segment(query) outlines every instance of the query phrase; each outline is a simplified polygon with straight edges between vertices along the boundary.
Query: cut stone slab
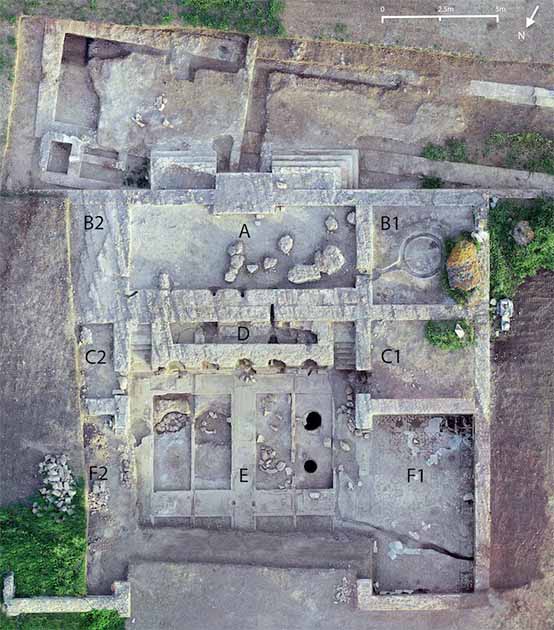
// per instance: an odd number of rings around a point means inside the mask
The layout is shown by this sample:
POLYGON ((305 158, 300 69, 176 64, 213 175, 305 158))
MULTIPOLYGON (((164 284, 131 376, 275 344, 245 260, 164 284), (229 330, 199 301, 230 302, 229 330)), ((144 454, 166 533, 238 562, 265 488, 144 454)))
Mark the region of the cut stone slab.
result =
POLYGON ((213 148, 203 145, 194 145, 187 151, 169 151, 153 149, 150 158, 150 181, 152 189, 206 189, 215 187, 215 177, 217 166, 217 154, 213 148))
POLYGON ((317 281, 321 279, 321 273, 319 267, 316 265, 304 265, 300 264, 295 266, 288 272, 288 280, 294 284, 300 284, 317 281))

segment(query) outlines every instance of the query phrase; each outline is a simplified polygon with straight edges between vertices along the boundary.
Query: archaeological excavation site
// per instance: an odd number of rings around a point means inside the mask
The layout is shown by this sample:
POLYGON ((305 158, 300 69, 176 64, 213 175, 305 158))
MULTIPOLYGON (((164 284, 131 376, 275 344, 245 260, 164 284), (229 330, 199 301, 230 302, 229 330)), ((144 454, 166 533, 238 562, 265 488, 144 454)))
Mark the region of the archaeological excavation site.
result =
MULTIPOLYGON (((522 181, 513 170, 420 158, 423 144, 479 134, 488 111, 507 122, 515 115, 504 68, 460 56, 445 63, 441 55, 332 42, 262 38, 205 30, 143 28, 26 17, 19 21, 17 65, 2 183, 12 205, 39 198, 45 214, 60 219, 51 239, 63 247, 57 286, 67 285, 68 353, 74 355, 81 447, 69 457, 76 476, 83 472, 88 513, 87 599, 91 606, 115 609, 137 629, 182 628, 174 621, 182 597, 215 598, 238 611, 267 600, 292 629, 295 607, 318 602, 310 627, 365 629, 371 614, 458 609, 487 601, 490 564, 490 423, 489 210, 502 197, 531 197, 541 181, 522 181), (434 342, 433 330, 448 330, 454 340, 448 349, 434 342), (443 187, 421 187, 422 179, 437 175, 443 187)), ((17 598, 17 572, 5 603, 9 616, 57 605, 54 598, 17 598)), ((551 101, 533 113, 536 125, 546 124, 551 101)), ((199 607, 190 627, 211 628, 199 607)), ((525 66, 539 86, 548 70, 525 66)), ((531 116, 520 103, 517 116, 531 116)))

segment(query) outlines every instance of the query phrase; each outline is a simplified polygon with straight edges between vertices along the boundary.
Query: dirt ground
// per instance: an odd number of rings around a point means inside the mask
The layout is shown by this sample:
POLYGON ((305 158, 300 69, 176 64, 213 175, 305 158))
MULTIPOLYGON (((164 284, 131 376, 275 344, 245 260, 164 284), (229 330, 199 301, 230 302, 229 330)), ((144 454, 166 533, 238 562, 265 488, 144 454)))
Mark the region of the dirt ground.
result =
POLYGON ((553 567, 553 553, 552 533, 554 526, 554 456, 552 419, 554 415, 554 370, 551 365, 554 352, 552 297, 554 274, 544 273, 522 287, 517 295, 515 303, 516 315, 513 330, 507 338, 497 341, 494 347, 496 404, 492 432, 492 481, 493 487, 492 520, 492 585, 497 588, 514 588, 545 576, 553 567))
POLYGON ((287 33, 303 37, 322 38, 334 38, 339 40, 436 49, 480 56, 490 59, 547 62, 551 62, 554 46, 548 35, 554 24, 554 7, 542 4, 535 26, 525 31, 525 17, 530 16, 537 2, 517 0, 507 0, 500 2, 477 0, 459 0, 442 4, 432 0, 386 0, 378 2, 362 0, 286 0, 283 21, 287 33), (443 8, 442 15, 448 15, 451 9, 454 14, 499 14, 499 24, 493 20, 474 19, 454 20, 409 20, 381 22, 381 15, 437 15, 439 6, 443 8), (518 32, 525 32, 525 39, 520 39, 518 32))
POLYGON ((1 359, 0 394, 0 504, 25 499, 38 485, 36 466, 45 453, 65 451, 69 456, 72 468, 77 477, 83 474, 83 455, 75 372, 76 367, 67 278, 67 254, 65 244, 65 217, 59 198, 40 198, 31 196, 15 199, 0 196, 0 337, 1 359))

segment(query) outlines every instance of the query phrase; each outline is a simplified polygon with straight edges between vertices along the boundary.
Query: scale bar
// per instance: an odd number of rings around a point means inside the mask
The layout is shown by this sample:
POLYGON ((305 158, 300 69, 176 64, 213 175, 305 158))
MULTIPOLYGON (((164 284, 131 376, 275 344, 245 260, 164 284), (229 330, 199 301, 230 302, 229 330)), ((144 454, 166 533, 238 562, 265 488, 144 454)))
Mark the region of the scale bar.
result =
POLYGON ((385 20, 407 20, 412 19, 416 20, 427 19, 434 19, 440 21, 444 19, 493 19, 499 24, 500 18, 498 14, 485 15, 483 14, 474 15, 470 14, 452 14, 454 15, 445 14, 443 15, 385 15, 381 16, 381 23, 384 24, 385 20))

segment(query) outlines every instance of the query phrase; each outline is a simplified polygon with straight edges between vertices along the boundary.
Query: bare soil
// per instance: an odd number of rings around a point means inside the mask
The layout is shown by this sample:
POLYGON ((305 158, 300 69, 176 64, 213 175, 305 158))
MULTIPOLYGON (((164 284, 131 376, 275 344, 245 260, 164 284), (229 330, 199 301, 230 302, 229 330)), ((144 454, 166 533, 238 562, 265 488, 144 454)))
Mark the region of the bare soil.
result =
POLYGON ((552 527, 552 505, 548 505, 554 468, 553 450, 554 382, 553 356, 554 352, 554 315, 552 291, 554 286, 554 274, 544 272, 520 289, 515 300, 515 315, 512 332, 508 336, 497 341, 494 346, 495 376, 495 406, 492 430, 492 541, 491 578, 492 586, 499 589, 518 587, 542 577, 541 562, 545 557, 552 557, 553 543, 549 533, 552 527))
POLYGON ((82 442, 76 378, 75 341, 71 320, 64 213, 60 198, 45 198, 30 195, 18 198, 0 197, 0 409, 0 504, 23 500, 38 487, 37 466, 45 453, 59 453, 61 448, 69 455, 72 468, 77 477, 83 474, 82 442))

